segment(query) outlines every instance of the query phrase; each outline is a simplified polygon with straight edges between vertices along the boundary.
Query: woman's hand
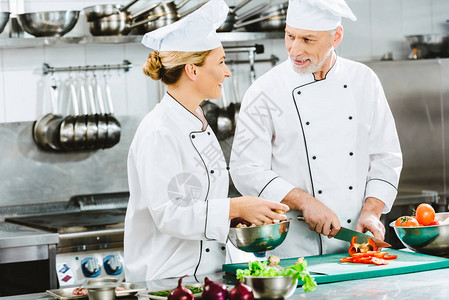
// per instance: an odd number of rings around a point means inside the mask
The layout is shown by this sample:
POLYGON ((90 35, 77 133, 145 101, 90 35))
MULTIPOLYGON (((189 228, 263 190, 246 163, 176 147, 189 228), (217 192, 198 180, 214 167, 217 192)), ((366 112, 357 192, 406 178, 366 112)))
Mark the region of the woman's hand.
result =
POLYGON ((271 201, 265 200, 261 198, 252 196, 242 196, 244 197, 231 198, 230 211, 230 219, 240 217, 244 219, 249 222, 258 226, 265 224, 271 224, 273 220, 278 220, 282 221, 287 219, 284 213, 290 209, 287 205, 271 201), (276 209, 280 212, 275 212, 276 209))

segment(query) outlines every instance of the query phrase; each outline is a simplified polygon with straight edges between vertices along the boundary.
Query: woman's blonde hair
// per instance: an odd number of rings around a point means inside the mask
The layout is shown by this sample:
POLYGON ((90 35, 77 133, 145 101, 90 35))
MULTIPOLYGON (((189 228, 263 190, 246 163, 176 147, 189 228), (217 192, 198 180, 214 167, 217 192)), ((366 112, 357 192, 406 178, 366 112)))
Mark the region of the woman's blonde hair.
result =
POLYGON ((206 51, 196 52, 165 51, 160 52, 156 51, 151 52, 143 69, 144 74, 150 77, 154 80, 160 80, 167 85, 176 83, 180 78, 186 64, 194 64, 198 66, 204 65, 205 61, 211 50, 206 51))

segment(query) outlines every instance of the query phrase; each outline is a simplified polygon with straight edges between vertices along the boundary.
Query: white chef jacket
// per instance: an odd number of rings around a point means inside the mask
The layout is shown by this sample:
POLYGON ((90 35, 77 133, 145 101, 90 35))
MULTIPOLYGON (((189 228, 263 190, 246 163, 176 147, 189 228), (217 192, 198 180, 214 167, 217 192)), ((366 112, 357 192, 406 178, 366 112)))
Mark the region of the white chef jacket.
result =
MULTIPOLYGON (((280 202, 295 187, 313 195, 336 213, 342 226, 354 229, 366 197, 376 197, 385 203, 383 214, 390 210, 396 196, 399 177, 402 166, 402 156, 393 117, 380 82, 374 72, 365 65, 339 57, 324 79, 315 82, 313 74, 301 74, 294 71, 290 59, 277 66, 256 80, 246 93, 243 99, 236 130, 230 162, 231 176, 237 189, 243 194, 259 196, 268 200, 280 202)), ((322 236, 310 230, 305 222, 297 220, 298 211, 288 211, 287 216, 293 218, 286 240, 271 253, 282 257, 293 257, 347 251, 348 243, 322 236)))
MULTIPOLYGON (((128 159, 128 173, 130 196, 125 222, 124 246, 125 272, 126 280, 134 282, 187 275, 204 274, 220 271, 225 259, 226 250, 225 245, 229 229, 229 213, 230 201, 227 197, 229 184, 228 168, 217 139, 208 125, 204 131, 202 121, 169 95, 167 93, 161 101, 141 122, 130 147, 128 159)), ((202 114, 202 109, 196 111, 202 114)))

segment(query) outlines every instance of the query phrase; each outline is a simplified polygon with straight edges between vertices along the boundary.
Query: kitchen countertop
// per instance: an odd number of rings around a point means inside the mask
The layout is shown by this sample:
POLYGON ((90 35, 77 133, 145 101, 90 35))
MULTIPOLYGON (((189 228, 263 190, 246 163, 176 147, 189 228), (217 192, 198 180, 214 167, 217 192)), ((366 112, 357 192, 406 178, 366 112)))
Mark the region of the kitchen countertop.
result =
MULTIPOLYGON (((359 299, 381 300, 414 299, 448 299, 449 291, 449 268, 406 274, 340 282, 324 284, 320 284, 314 292, 304 293, 302 288, 298 288, 293 296, 288 298, 289 300, 302 299, 346 299, 350 298, 359 299)), ((6 297, 0 297, 1 300, 49 300, 54 298, 48 295, 41 293, 6 297)), ((150 288, 159 287, 164 290, 168 286, 176 286, 178 278, 146 282, 146 286, 150 288)), ((230 283, 223 277, 224 273, 218 273, 207 276, 212 280, 220 281, 226 283, 230 283)), ((149 299, 145 297, 121 297, 120 300, 141 299, 149 299)), ((189 283, 186 278, 185 283, 189 283)), ((140 285, 145 285, 145 283, 140 283, 140 285)), ((201 276, 200 281, 204 280, 201 276)))
POLYGON ((52 233, 20 225, 10 223, 6 222, 0 222, 0 249, 5 248, 20 247, 42 245, 53 244, 57 244, 59 241, 59 235, 56 233, 52 233))

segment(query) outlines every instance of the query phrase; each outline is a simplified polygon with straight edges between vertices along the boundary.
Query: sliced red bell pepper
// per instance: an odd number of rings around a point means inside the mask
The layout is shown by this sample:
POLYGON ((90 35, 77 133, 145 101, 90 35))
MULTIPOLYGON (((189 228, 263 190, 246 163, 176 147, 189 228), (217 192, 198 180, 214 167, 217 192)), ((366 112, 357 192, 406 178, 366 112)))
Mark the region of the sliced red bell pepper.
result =
POLYGON ((382 258, 385 259, 389 260, 392 259, 396 259, 397 257, 397 255, 386 255, 382 258))
POLYGON ((372 263, 378 265, 387 265, 388 263, 387 261, 381 258, 373 257, 372 256, 371 261, 372 263))
POLYGON ((368 239, 368 244, 373 247, 372 251, 377 251, 377 247, 373 240, 372 239, 368 239))
POLYGON ((356 248, 356 236, 355 236, 351 239, 351 243, 348 251, 349 255, 353 256, 354 254, 358 252, 356 248))
POLYGON ((344 257, 340 259, 340 262, 352 262, 353 261, 353 257, 344 257))

